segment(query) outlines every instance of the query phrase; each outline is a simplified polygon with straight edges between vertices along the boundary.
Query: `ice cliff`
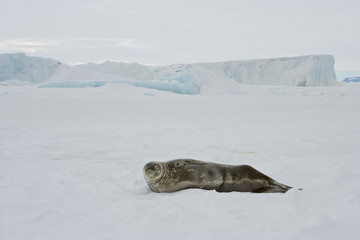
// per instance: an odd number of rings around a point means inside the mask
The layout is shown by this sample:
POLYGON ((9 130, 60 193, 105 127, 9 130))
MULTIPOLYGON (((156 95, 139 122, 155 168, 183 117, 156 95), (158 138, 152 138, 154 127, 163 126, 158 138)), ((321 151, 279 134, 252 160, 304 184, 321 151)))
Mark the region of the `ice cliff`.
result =
POLYGON ((96 87, 101 86, 109 82, 116 83, 129 84, 140 87, 151 88, 179 93, 192 94, 207 92, 229 92, 243 84, 270 85, 303 86, 337 86, 334 68, 335 59, 330 55, 316 55, 280 58, 207 63, 177 64, 165 66, 155 66, 151 67, 135 63, 106 62, 102 64, 91 63, 73 66, 62 64, 55 60, 33 57, 28 57, 23 54, 0 54, 0 81, 15 79, 28 82, 41 83, 39 87, 96 87))
POLYGON ((310 56, 290 57, 267 59, 222 62, 216 63, 202 63, 194 64, 195 66, 200 67, 219 75, 233 79, 240 83, 262 85, 277 85, 300 86, 330 86, 337 85, 334 67, 335 61, 333 56, 329 55, 312 55, 310 56))
POLYGON ((31 57, 27 56, 23 53, 17 53, 15 54, 0 54, 0 81, 11 80, 17 80, 35 83, 43 82, 44 81, 54 74, 56 70, 61 64, 60 62, 55 60, 38 57, 31 57))

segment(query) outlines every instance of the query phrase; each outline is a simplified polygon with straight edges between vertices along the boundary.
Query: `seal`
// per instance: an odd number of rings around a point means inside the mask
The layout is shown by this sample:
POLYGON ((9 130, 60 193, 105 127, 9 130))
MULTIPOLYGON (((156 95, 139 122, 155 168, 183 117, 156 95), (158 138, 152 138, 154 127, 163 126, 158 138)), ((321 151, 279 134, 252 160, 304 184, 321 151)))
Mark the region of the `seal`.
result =
POLYGON ((248 165, 227 165, 201 161, 190 159, 177 159, 166 162, 150 162, 145 165, 143 169, 145 179, 151 190, 158 193, 171 192, 192 188, 197 188, 207 190, 215 190, 218 192, 230 192, 234 191, 241 192, 264 193, 284 193, 292 188, 276 181, 248 165))

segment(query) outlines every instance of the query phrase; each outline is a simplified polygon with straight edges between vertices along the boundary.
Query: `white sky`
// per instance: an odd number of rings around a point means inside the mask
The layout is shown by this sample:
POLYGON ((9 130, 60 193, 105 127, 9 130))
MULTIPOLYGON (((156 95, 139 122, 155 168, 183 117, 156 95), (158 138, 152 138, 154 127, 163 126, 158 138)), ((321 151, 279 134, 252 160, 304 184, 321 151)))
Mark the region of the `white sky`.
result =
POLYGON ((360 69, 360 0, 354 0, 184 0, 24 0, 0 0, 0 53, 17 52, 26 52, 28 55, 50 57, 69 64, 88 62, 102 62, 106 60, 132 62, 154 65, 159 64, 205 62, 318 54, 331 54, 335 56, 335 69, 360 69))

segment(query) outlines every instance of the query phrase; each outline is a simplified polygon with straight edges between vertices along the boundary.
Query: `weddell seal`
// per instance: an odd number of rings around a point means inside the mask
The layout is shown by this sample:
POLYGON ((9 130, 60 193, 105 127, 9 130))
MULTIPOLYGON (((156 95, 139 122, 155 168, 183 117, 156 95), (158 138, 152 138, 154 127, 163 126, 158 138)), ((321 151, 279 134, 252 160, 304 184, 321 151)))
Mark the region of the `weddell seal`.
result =
POLYGON ((143 169, 145 180, 152 191, 160 193, 165 192, 173 192, 185 189, 194 188, 209 190, 215 190, 218 192, 230 192, 235 191, 242 192, 265 193, 285 193, 292 187, 279 183, 250 166, 248 165, 227 165, 201 161, 190 159, 178 159, 166 162, 150 162, 145 165, 143 169))

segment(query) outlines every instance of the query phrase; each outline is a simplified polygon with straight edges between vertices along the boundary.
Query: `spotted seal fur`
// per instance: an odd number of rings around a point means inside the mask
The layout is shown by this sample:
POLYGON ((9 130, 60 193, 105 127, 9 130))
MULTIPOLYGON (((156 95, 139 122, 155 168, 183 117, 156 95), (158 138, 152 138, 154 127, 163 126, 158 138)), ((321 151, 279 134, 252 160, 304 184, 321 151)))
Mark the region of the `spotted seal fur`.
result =
POLYGON ((167 192, 173 192, 185 189, 194 188, 209 190, 215 190, 218 192, 230 192, 235 191, 242 192, 265 193, 284 193, 292 188, 276 181, 248 165, 227 165, 201 161, 190 159, 178 159, 166 162, 150 162, 145 165, 143 170, 145 179, 148 185, 152 191, 160 193, 167 192))

